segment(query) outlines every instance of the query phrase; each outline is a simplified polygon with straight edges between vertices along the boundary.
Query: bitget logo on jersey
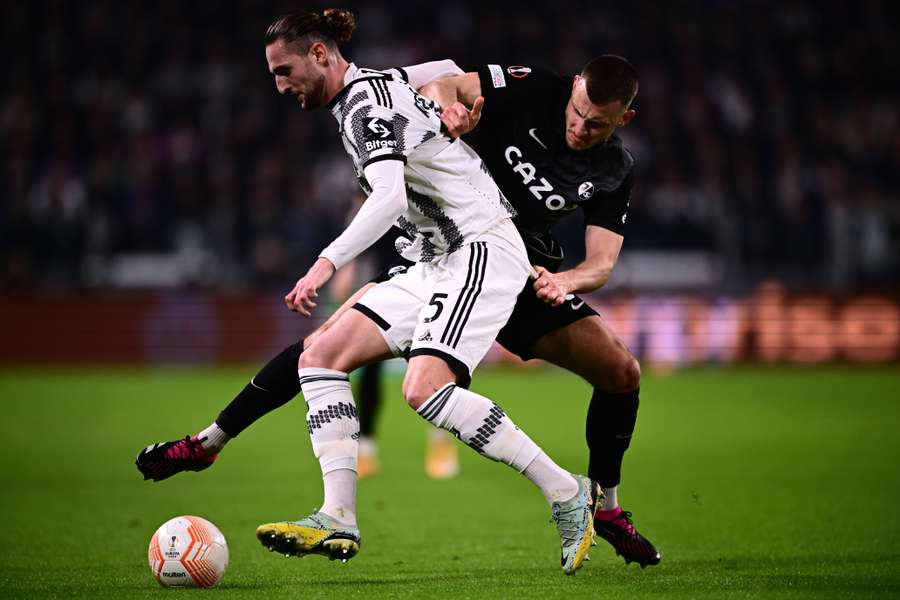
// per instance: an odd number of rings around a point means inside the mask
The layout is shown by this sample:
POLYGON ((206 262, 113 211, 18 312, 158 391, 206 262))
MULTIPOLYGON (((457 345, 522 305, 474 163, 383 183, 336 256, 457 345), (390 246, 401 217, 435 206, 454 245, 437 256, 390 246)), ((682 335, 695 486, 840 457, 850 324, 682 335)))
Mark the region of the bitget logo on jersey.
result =
POLYGON ((368 152, 383 148, 396 148, 397 142, 391 124, 380 118, 375 117, 367 119, 364 126, 365 130, 364 138, 365 146, 365 150, 368 152))

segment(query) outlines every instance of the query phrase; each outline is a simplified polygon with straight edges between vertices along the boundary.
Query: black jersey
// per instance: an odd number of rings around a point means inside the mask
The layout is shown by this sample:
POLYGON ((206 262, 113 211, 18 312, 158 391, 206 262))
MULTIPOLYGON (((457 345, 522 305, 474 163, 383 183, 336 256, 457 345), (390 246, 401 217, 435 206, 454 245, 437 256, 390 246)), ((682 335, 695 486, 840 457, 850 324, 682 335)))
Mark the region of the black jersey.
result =
POLYGON ((585 225, 596 225, 623 235, 633 181, 634 159, 615 134, 606 142, 584 151, 570 150, 565 141, 565 111, 571 91, 571 81, 545 71, 519 66, 486 65, 478 71, 485 102, 480 123, 466 139, 483 160, 502 191, 518 213, 516 224, 524 234, 546 234, 559 219, 579 208, 583 210, 585 225))

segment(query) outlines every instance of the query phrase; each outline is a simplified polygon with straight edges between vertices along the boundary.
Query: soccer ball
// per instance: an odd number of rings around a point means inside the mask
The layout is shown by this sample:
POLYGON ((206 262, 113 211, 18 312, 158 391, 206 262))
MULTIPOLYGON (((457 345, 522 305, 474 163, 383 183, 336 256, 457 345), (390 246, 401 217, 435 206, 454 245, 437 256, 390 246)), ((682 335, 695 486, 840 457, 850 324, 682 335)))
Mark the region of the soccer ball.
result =
POLYGON ((151 539, 148 552, 149 566, 155 578, 163 587, 197 587, 206 588, 214 586, 220 581, 228 565, 229 553, 225 538, 218 528, 206 519, 194 516, 178 516, 166 522, 156 531, 151 539))

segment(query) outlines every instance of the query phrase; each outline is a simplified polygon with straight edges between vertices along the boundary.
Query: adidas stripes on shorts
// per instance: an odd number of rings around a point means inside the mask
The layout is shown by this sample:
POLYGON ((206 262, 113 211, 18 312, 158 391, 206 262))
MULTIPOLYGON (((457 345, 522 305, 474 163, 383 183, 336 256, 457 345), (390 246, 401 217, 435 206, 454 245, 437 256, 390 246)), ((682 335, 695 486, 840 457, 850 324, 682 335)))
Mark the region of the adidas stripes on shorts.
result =
POLYGON ((527 281, 530 269, 524 247, 518 233, 509 221, 504 221, 477 241, 468 243, 452 253, 439 256, 429 263, 416 263, 404 272, 378 284, 367 292, 354 307, 378 325, 391 350, 398 356, 434 355, 444 359, 461 380, 466 380, 490 348, 498 333, 510 317, 518 295, 527 281))

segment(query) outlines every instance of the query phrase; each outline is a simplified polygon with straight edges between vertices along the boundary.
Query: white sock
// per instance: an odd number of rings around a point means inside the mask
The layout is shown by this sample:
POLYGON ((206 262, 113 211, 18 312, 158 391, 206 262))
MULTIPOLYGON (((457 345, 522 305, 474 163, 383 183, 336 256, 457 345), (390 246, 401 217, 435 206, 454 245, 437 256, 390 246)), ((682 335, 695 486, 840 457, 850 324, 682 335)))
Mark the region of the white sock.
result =
POLYGON ((223 449, 225 444, 231 439, 214 421, 210 426, 198 433, 197 437, 205 451, 210 454, 217 454, 223 449))
POLYGON ((318 368, 300 368, 298 372, 300 384, 308 406, 307 425, 315 455, 320 462, 323 478, 325 499, 321 511, 345 525, 356 526, 355 510, 359 424, 348 376, 343 372, 318 368))
POLYGON ((453 433, 469 446, 488 457, 509 465, 522 473, 540 489, 549 503, 570 498, 577 493, 577 483, 571 475, 553 462, 504 412, 501 408, 488 399, 473 392, 448 384, 439 390, 418 409, 418 414, 435 425, 453 433))
POLYGON ((554 463, 545 452, 541 451, 522 473, 540 489, 549 504, 569 500, 578 493, 578 483, 572 475, 554 463))
POLYGON ((478 452, 492 459, 510 465, 521 473, 531 463, 540 451, 539 447, 509 419, 501 408, 486 398, 475 393, 458 387, 454 384, 446 384, 416 410, 418 414, 438 427, 449 431, 478 452))
POLYGON ((618 507, 617 496, 617 486, 610 487, 601 487, 602 495, 599 501, 599 506, 600 510, 612 510, 618 507))
POLYGON ((348 469, 337 469, 323 475, 324 499, 320 511, 331 517, 341 524, 349 526, 356 526, 355 502, 356 492, 357 473, 348 469), (348 498, 353 500, 348 502, 348 498))

